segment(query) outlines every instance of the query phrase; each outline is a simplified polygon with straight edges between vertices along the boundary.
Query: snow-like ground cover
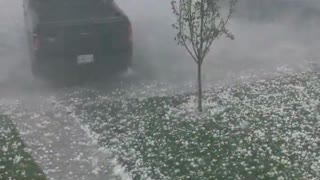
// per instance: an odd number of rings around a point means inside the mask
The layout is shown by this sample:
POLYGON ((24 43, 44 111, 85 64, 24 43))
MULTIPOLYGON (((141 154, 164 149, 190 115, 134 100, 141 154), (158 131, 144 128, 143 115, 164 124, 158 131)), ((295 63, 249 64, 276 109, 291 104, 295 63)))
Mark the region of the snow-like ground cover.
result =
MULTIPOLYGON (((106 149, 99 146, 91 135, 87 133, 87 129, 81 127, 76 116, 70 116, 71 110, 56 103, 55 96, 31 96, 20 97, 18 100, 10 99, 0 99, 0 112, 4 114, 11 119, 20 135, 21 139, 26 146, 30 154, 42 170, 48 180, 116 180, 121 179, 125 179, 124 175, 117 166, 116 161, 112 161, 113 155, 106 149)), ((13 169, 6 164, 4 173, 9 172, 13 169)), ((4 140, 10 140, 10 137, 4 137, 4 140)), ((11 152, 18 155, 17 152, 11 152)))
POLYGON ((319 74, 309 71, 302 73, 293 73, 268 80, 263 80, 235 86, 209 90, 205 94, 205 110, 203 114, 195 113, 196 98, 191 94, 172 96, 151 97, 131 99, 122 98, 117 100, 111 96, 104 96, 80 98, 77 93, 70 93, 67 104, 71 104, 72 108, 76 110, 75 114, 84 126, 88 127, 95 135, 101 145, 106 147, 118 156, 118 160, 130 173, 134 179, 258 179, 320 179, 320 123, 319 119, 320 83, 319 74))
POLYGON ((16 129, 14 125, 8 117, 0 115, 0 180, 21 180, 25 179, 32 180, 45 180, 46 178, 42 171, 34 161, 32 157, 28 152, 30 149, 26 148, 26 147, 21 139, 19 134, 16 129))

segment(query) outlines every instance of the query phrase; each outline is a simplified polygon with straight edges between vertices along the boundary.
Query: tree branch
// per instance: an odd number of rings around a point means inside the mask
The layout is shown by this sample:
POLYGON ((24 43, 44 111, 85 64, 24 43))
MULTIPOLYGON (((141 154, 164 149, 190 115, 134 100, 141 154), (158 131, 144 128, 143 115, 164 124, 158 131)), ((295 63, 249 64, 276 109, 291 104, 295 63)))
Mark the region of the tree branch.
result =
POLYGON ((200 46, 198 50, 198 61, 200 64, 200 66, 203 62, 204 55, 203 52, 203 44, 204 39, 203 35, 204 17, 205 14, 203 4, 204 3, 203 0, 201 0, 200 5, 200 17, 201 15, 200 19, 201 17, 200 24, 200 46))
MULTIPOLYGON (((190 38, 191 40, 190 39, 192 46, 194 54, 195 52, 195 57, 198 57, 198 53, 199 53, 196 48, 196 46, 194 42, 194 28, 193 24, 194 22, 192 18, 192 6, 191 1, 187 1, 189 2, 188 7, 188 11, 187 9, 188 14, 188 18, 189 20, 188 25, 190 34, 190 38)), ((198 58, 196 62, 197 64, 198 62, 198 58)))
POLYGON ((192 52, 188 46, 186 42, 186 40, 184 36, 183 29, 184 26, 182 18, 183 18, 182 15, 183 17, 182 10, 182 6, 184 2, 181 2, 184 0, 180 0, 179 9, 180 12, 179 17, 179 35, 182 41, 182 45, 186 48, 187 51, 192 57, 195 62, 198 63, 198 59, 196 57, 192 52))
MULTIPOLYGON (((230 6, 227 18, 225 20, 221 18, 219 25, 215 28, 213 29, 217 29, 217 32, 219 32, 215 35, 213 35, 214 39, 213 37, 208 44, 207 44, 205 49, 204 51, 204 55, 206 55, 208 53, 211 46, 214 40, 218 37, 219 37, 219 34, 224 33, 229 37, 230 37, 230 35, 227 31, 226 33, 226 28, 225 28, 229 21, 233 12, 233 9, 235 1, 233 0, 231 0, 230 5, 230 6)), ((214 33, 216 33, 215 31, 214 33)))

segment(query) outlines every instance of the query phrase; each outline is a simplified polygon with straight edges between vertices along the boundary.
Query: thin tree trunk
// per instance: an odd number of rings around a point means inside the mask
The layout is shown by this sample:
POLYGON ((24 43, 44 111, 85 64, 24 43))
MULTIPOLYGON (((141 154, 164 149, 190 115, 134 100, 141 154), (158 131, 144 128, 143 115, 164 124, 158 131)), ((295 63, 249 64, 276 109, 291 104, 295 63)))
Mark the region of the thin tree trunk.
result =
POLYGON ((202 112, 203 111, 202 106, 202 74, 201 67, 201 63, 198 63, 198 108, 199 112, 202 112))

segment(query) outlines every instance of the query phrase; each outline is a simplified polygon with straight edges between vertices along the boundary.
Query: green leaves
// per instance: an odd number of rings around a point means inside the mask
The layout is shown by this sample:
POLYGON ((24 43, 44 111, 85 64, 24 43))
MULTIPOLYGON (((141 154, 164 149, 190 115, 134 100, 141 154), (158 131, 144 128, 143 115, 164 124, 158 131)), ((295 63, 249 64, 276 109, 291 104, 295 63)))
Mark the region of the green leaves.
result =
POLYGON ((178 44, 184 46, 192 57, 197 63, 201 63, 206 56, 214 40, 218 38, 223 35, 233 40, 235 38, 227 28, 228 23, 234 10, 234 6, 237 0, 229 0, 229 5, 228 10, 224 17, 221 14, 225 7, 222 6, 223 2, 222 0, 179 0, 179 2, 172 0, 171 2, 173 13, 176 17, 177 21, 173 24, 173 28, 177 30, 178 32, 175 38, 178 44))
POLYGON ((177 21, 172 27, 177 30, 177 34, 174 39, 178 45, 182 45, 187 51, 193 59, 198 65, 198 106, 198 110, 202 113, 202 78, 201 67, 203 63, 205 58, 210 50, 213 41, 223 35, 233 40, 235 36, 233 36, 226 26, 233 12, 233 10, 236 0, 229 0, 229 5, 227 13, 225 17, 221 16, 222 12, 221 8, 224 0, 179 0, 179 4, 176 0, 172 0, 171 2, 173 13, 176 17, 177 21))

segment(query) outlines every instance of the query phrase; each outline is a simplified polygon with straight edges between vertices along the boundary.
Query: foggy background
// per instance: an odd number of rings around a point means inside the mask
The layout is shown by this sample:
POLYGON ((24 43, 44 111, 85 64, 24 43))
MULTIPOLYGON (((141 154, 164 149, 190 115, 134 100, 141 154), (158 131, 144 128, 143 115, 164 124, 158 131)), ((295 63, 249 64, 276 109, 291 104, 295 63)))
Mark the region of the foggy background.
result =
MULTIPOLYGON (((239 0, 236 11, 237 11, 229 25, 229 28, 235 36, 234 42, 223 37, 214 43, 204 65, 204 79, 209 82, 214 82, 229 79, 245 72, 259 73, 276 71, 278 67, 286 65, 297 70, 304 69, 309 60, 316 61, 320 59, 320 38, 318 38, 320 18, 320 3, 316 0, 239 0)), ((175 20, 171 11, 170 0, 115 0, 127 14, 132 22, 134 33, 134 69, 142 77, 147 77, 152 80, 176 82, 195 81, 195 65, 193 61, 183 48, 177 45, 174 40, 175 30, 170 26, 175 20)), ((23 21, 22 0, 0 0, 0 87, 11 83, 28 84, 32 79, 26 55, 26 46, 23 21)))
MULTIPOLYGON (((74 165, 69 159, 73 157, 68 155, 74 153, 73 147, 78 151, 88 152, 83 142, 73 143, 80 139, 68 134, 83 134, 77 117, 69 117, 74 108, 68 103, 76 102, 77 98, 96 103, 95 99, 102 99, 97 103, 114 99, 143 97, 165 95, 172 88, 174 93, 180 93, 183 88, 194 91, 194 86, 190 88, 189 84, 196 85, 196 65, 183 47, 178 46, 174 40, 176 32, 170 25, 175 22, 170 5, 170 0, 115 0, 127 14, 132 22, 134 34, 134 64, 135 78, 128 78, 127 83, 121 84, 116 81, 115 85, 106 83, 100 86, 85 85, 63 88, 57 88, 45 87, 34 81, 30 70, 23 16, 22 0, 0 0, 0 110, 10 115, 20 131, 25 144, 29 145, 35 154, 34 159, 41 162, 44 170, 53 167, 57 167, 66 172, 80 172, 78 164, 74 165), (57 141, 58 145, 52 145, 50 141, 41 138, 49 130, 53 137, 61 137, 64 143, 57 141), (49 159, 43 157, 42 146, 46 151, 50 150, 49 159), (57 106, 56 102, 65 98, 67 105, 57 106), (69 156, 64 158, 56 156, 51 150, 69 156), (38 124, 46 123, 45 129, 40 128, 38 124), (71 146, 61 146, 61 144, 71 144, 71 146), (71 132, 64 127, 71 127, 71 132)), ((259 78, 272 74, 285 65, 297 71, 304 70, 309 61, 320 61, 320 40, 319 36, 320 20, 320 0, 239 0, 236 11, 237 11, 229 25, 229 28, 235 36, 234 42, 223 37, 214 43, 204 65, 204 86, 208 88, 212 86, 216 87, 216 83, 245 78, 249 75, 255 75, 259 78)), ((85 158, 92 159, 93 155, 84 153, 85 158)), ((91 171, 90 166, 83 168, 91 171)), ((89 144, 88 148, 96 148, 89 144)), ((53 175, 60 175, 54 171, 53 175)))
POLYGON ((23 29, 24 24, 23 23, 22 1, 16 0, 9 1, 7 0, 0 0, 0 6, 1 10, 0 11, 0 82, 2 82, 10 76, 10 75, 15 69, 15 67, 20 66, 25 52, 24 49, 25 49, 23 29))
MULTIPOLYGON (((320 3, 316 0, 240 0, 237 6, 236 11, 229 27, 236 39, 232 41, 226 38, 222 38, 214 43, 204 65, 205 71, 205 80, 210 81, 222 80, 231 75, 241 73, 245 71, 255 71, 259 74, 262 71, 271 72, 284 65, 300 70, 304 68, 307 62, 311 60, 316 61, 319 57, 319 40, 318 35, 319 31, 320 3)), ((193 80, 195 77, 195 65, 193 61, 182 47, 177 46, 173 39, 176 32, 170 27, 175 20, 172 14, 169 0, 118 0, 120 6, 126 11, 133 23, 136 53, 135 63, 141 66, 146 65, 154 74, 158 79, 171 80, 193 80)))

